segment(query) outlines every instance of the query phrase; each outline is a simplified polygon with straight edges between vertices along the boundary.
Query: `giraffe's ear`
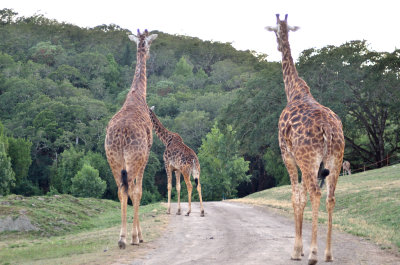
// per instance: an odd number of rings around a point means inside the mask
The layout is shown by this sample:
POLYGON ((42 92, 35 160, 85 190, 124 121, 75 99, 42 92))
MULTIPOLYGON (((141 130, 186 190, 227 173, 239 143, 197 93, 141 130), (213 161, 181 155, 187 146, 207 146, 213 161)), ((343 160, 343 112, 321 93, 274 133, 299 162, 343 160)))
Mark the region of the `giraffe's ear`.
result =
POLYGON ((137 36, 133 35, 128 35, 128 36, 130 40, 135 42, 138 43, 139 42, 139 38, 137 36))
POLYGON ((153 43, 151 42, 156 39, 158 35, 157 34, 153 34, 147 37, 146 38, 146 39, 149 44, 153 43))
POLYGON ((278 32, 277 31, 277 27, 267 26, 264 28, 268 31, 278 32))
POLYGON ((151 109, 149 110, 154 111, 155 107, 156 106, 153 106, 149 108, 151 109))
POLYGON ((288 30, 291 31, 296 31, 301 28, 297 26, 288 26, 288 30))

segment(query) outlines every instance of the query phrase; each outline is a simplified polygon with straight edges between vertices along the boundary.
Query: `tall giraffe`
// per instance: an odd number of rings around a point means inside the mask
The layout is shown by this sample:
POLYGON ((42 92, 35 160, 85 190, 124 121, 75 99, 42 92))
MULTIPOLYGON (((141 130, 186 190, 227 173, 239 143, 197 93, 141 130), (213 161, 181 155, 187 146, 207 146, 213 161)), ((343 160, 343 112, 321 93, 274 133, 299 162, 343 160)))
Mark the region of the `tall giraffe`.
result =
POLYGON ((287 105, 281 114, 279 121, 279 143, 283 159, 291 179, 292 191, 292 202, 294 210, 295 224, 295 243, 291 258, 295 260, 300 260, 303 254, 302 231, 303 214, 307 199, 307 192, 309 192, 312 206, 312 236, 308 264, 317 264, 317 236, 318 212, 320 204, 321 190, 317 178, 326 179, 327 189, 326 208, 328 212, 328 223, 327 242, 325 252, 325 261, 333 261, 331 246, 332 224, 332 216, 335 203, 335 189, 341 169, 344 149, 344 139, 341 120, 334 112, 318 103, 310 93, 310 89, 304 80, 299 77, 291 55, 291 51, 288 39, 289 30, 296 31, 299 27, 290 27, 287 23, 287 14, 282 22, 277 14, 277 27, 266 27, 267 30, 275 32, 278 44, 278 49, 282 54, 282 67, 287 101, 287 105), (299 183, 297 166, 301 169, 302 177, 301 184, 299 183))
POLYGON ((137 42, 137 63, 133 81, 129 92, 122 107, 112 118, 108 123, 105 141, 105 149, 108 161, 113 173, 118 189, 118 195, 121 205, 121 226, 120 237, 118 244, 121 249, 125 249, 127 233, 127 204, 128 196, 130 197, 134 207, 134 212, 131 244, 138 244, 143 241, 142 233, 139 222, 139 207, 142 194, 142 180, 153 140, 152 135, 152 125, 146 100, 147 79, 146 74, 146 61, 149 57, 149 51, 150 45, 157 36, 157 34, 150 35, 146 29, 142 35, 138 29, 137 35, 129 35, 130 40, 137 42))
POLYGON ((175 171, 176 181, 176 185, 178 200, 178 209, 177 214, 181 215, 180 198, 180 191, 181 187, 180 182, 180 175, 182 174, 187 187, 188 195, 188 202, 189 208, 186 217, 191 213, 191 204, 192 184, 190 180, 190 175, 192 175, 196 184, 199 197, 202 217, 204 216, 204 210, 202 200, 200 177, 200 166, 198 158, 196 154, 193 150, 183 143, 181 136, 177 133, 172 132, 166 129, 154 113, 154 105, 150 109, 150 115, 153 125, 153 127, 157 135, 166 147, 163 157, 168 180, 168 207, 167 212, 169 215, 171 206, 170 202, 171 200, 172 178, 172 172, 175 171))

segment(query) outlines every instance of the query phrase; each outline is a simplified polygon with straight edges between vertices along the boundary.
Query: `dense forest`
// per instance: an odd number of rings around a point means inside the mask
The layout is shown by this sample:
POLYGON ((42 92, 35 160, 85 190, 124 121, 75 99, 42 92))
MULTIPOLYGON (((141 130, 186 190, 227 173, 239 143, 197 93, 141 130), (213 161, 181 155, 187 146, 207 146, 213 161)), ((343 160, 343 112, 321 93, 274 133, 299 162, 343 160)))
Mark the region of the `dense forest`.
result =
MULTIPOLYGON (((23 17, 13 10, 3 8, 0 12, 0 195, 12 193, 30 195, 66 193, 75 195, 117 199, 117 189, 104 153, 105 128, 110 118, 121 106, 132 82, 136 61, 136 45, 126 37, 131 32, 116 25, 102 25, 92 28, 85 28, 49 19, 41 15, 23 17)), ((280 63, 268 61, 268 56, 249 51, 237 51, 228 43, 204 41, 194 37, 171 35, 156 31, 151 31, 159 35, 151 47, 147 68, 148 80, 147 101, 168 129, 180 134, 187 145, 198 154, 201 166, 201 180, 204 200, 213 200, 242 196, 265 189, 290 183, 281 159, 278 145, 277 126, 279 116, 286 103, 280 63)), ((340 46, 331 46, 303 51, 297 63, 298 72, 308 83, 315 98, 338 114, 342 119, 346 141, 345 159, 351 162, 353 170, 364 166, 379 167, 400 160, 400 50, 389 52, 377 52, 370 50, 366 41, 350 41, 340 46)), ((164 146, 155 136, 152 151, 145 171, 142 204, 165 199, 166 179, 162 158, 164 146)), ((184 182, 181 194, 186 195, 184 182)))

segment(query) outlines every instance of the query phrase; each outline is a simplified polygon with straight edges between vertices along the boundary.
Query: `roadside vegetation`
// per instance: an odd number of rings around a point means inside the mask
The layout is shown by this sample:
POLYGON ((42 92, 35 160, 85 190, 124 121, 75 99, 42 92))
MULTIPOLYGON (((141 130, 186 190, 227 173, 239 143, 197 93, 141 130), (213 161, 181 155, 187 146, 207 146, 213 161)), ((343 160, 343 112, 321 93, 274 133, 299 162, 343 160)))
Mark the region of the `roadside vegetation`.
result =
MULTIPOLYGON (((89 198, 78 198, 68 195, 62 195, 34 197, 25 197, 17 195, 12 195, 0 198, 0 229, 5 230, 5 220, 10 217, 14 220, 23 219, 15 228, 20 231, 0 231, 0 264, 107 264, 132 260, 143 252, 140 246, 128 246, 126 250, 122 251, 118 248, 117 243, 120 227, 120 204, 114 201, 89 198)), ((144 234, 145 244, 157 238, 166 226, 167 220, 165 213, 165 208, 161 203, 145 205, 140 208, 140 217, 142 230, 144 234)), ((133 212, 133 208, 128 206, 128 237, 130 233, 133 212)))

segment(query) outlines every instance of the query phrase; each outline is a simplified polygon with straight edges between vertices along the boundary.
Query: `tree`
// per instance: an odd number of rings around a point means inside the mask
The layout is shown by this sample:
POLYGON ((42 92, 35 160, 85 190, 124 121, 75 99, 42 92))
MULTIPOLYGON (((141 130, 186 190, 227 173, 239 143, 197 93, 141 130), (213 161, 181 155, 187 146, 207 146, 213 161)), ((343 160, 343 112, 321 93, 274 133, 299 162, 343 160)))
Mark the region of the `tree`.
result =
POLYGON ((201 166, 201 182, 203 194, 205 200, 219 200, 223 198, 234 198, 237 194, 237 186, 242 182, 249 181, 250 176, 246 174, 249 168, 249 162, 239 155, 238 142, 235 138, 235 131, 233 131, 231 126, 227 126, 224 135, 218 128, 216 123, 203 141, 199 153, 199 159, 201 166))
POLYGON ((61 194, 66 194, 71 192, 72 179, 82 167, 82 162, 81 160, 84 156, 84 152, 78 151, 74 148, 72 148, 64 151, 60 156, 59 161, 56 160, 55 163, 59 163, 55 165, 57 173, 53 175, 50 181, 50 186, 58 190, 61 194))
POLYGON ((88 197, 99 198, 103 195, 106 188, 106 182, 102 180, 99 176, 99 171, 88 164, 84 164, 81 170, 79 170, 75 176, 71 180, 72 184, 71 187, 71 191, 72 195, 79 197, 88 197))
POLYGON ((10 193, 11 188, 13 188, 15 184, 15 174, 12 169, 11 164, 11 160, 8 156, 6 152, 6 138, 4 135, 4 128, 1 122, 0 123, 0 195, 6 195, 10 193))
POLYGON ((193 76, 193 66, 187 62, 187 59, 183 56, 182 56, 175 66, 175 69, 173 74, 176 76, 181 76, 185 78, 188 78, 193 76))
POLYGON ((278 63, 268 63, 262 70, 254 75, 246 84, 245 89, 241 89, 236 92, 236 96, 225 109, 222 110, 219 119, 220 129, 228 124, 232 125, 233 130, 236 131, 236 137, 239 142, 239 150, 250 164, 251 183, 241 185, 239 189, 240 195, 244 196, 254 192, 273 187, 276 185, 276 180, 282 177, 273 175, 278 171, 273 170, 270 172, 264 167, 267 165, 280 167, 283 164, 281 159, 277 159, 271 164, 265 161, 264 156, 269 148, 272 148, 274 154, 280 154, 278 142, 278 123, 279 117, 286 104, 286 100, 284 86, 282 79, 281 65, 278 63))
POLYGON ((173 127, 173 131, 178 132, 184 140, 184 142, 194 150, 196 150, 200 147, 201 143, 201 139, 209 132, 211 126, 211 122, 209 118, 209 114, 207 112, 194 110, 190 112, 188 111, 179 114, 174 120, 173 127))
POLYGON ((81 164, 86 164, 91 166, 95 169, 98 170, 100 179, 101 179, 106 182, 106 189, 103 195, 103 198, 109 199, 118 200, 117 187, 112 173, 109 165, 105 157, 99 153, 95 153, 90 151, 85 156, 81 158, 81 164))
POLYGON ((31 152, 32 142, 29 141, 22 138, 18 138, 8 137, 9 148, 8 149, 8 154, 11 160, 12 168, 15 174, 16 182, 15 188, 13 189, 13 193, 20 194, 25 194, 24 189, 27 184, 27 180, 28 172, 30 166, 32 162, 31 156, 31 152))

